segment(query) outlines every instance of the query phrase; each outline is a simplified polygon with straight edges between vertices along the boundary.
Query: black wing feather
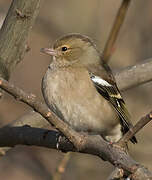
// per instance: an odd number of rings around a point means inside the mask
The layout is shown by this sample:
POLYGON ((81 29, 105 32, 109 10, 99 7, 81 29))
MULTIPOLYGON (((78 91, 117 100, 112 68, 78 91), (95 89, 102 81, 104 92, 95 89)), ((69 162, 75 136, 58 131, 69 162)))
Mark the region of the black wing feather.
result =
MULTIPOLYGON (((112 85, 107 82, 108 85, 103 85, 95 80, 95 78, 99 78, 98 79, 104 80, 99 77, 92 74, 91 73, 90 77, 94 84, 98 92, 107 100, 111 103, 118 114, 120 119, 120 122, 122 126, 122 131, 124 135, 132 126, 132 125, 129 120, 130 118, 130 116, 125 106, 125 103, 116 85, 112 85)), ((130 140, 134 143, 137 143, 136 137, 135 136, 130 140)))

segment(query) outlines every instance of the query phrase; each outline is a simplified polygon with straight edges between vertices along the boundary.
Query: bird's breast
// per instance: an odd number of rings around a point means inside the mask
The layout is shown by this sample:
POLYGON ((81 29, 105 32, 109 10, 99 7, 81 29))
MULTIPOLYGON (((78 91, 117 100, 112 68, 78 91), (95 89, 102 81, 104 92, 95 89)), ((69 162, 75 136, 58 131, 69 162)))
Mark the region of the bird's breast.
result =
POLYGON ((87 70, 82 69, 76 70, 78 69, 62 69, 55 71, 48 70, 43 78, 42 87, 43 94, 46 102, 49 107, 66 122, 72 126, 75 130, 82 131, 88 131, 94 134, 100 134, 107 132, 119 123, 117 119, 116 114, 113 109, 109 104, 109 102, 99 95, 90 79, 89 75, 87 70))

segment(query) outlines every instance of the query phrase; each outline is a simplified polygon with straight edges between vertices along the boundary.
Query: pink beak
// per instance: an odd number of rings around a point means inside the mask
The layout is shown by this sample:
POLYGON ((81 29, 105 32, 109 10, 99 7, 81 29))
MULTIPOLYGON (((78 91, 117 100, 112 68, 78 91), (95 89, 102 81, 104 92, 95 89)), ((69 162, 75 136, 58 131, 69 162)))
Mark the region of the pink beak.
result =
POLYGON ((57 56, 57 53, 54 49, 50 48, 41 48, 40 52, 53 56, 57 56))

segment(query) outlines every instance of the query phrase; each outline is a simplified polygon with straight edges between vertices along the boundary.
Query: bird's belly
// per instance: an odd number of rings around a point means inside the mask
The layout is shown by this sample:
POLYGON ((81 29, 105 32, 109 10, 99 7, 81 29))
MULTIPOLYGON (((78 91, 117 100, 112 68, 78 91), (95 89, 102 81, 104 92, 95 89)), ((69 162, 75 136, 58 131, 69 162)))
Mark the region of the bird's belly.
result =
POLYGON ((67 78, 66 79, 65 73, 63 77, 62 75, 64 74, 52 74, 49 77, 47 73, 46 72, 45 79, 45 88, 43 84, 44 96, 46 102, 51 109, 67 123, 75 129, 75 130, 80 131, 84 131, 88 132, 92 134, 104 134, 104 135, 108 134, 110 129, 112 130, 115 126, 119 123, 112 107, 108 105, 107 107, 107 105, 109 102, 100 97, 101 96, 97 93, 93 91, 97 91, 96 90, 92 84, 91 81, 87 82, 82 79, 80 80, 82 81, 77 81, 77 86, 75 86, 73 80, 77 80, 77 77, 67 78), (100 102, 103 100, 105 102, 100 102))

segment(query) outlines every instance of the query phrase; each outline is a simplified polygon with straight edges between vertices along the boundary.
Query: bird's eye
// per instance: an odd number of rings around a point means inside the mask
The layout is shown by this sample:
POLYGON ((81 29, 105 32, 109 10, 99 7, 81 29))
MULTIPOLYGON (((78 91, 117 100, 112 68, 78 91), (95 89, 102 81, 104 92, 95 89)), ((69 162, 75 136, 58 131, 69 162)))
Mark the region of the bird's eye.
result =
POLYGON ((62 51, 67 51, 68 48, 65 46, 63 46, 62 49, 62 51))

